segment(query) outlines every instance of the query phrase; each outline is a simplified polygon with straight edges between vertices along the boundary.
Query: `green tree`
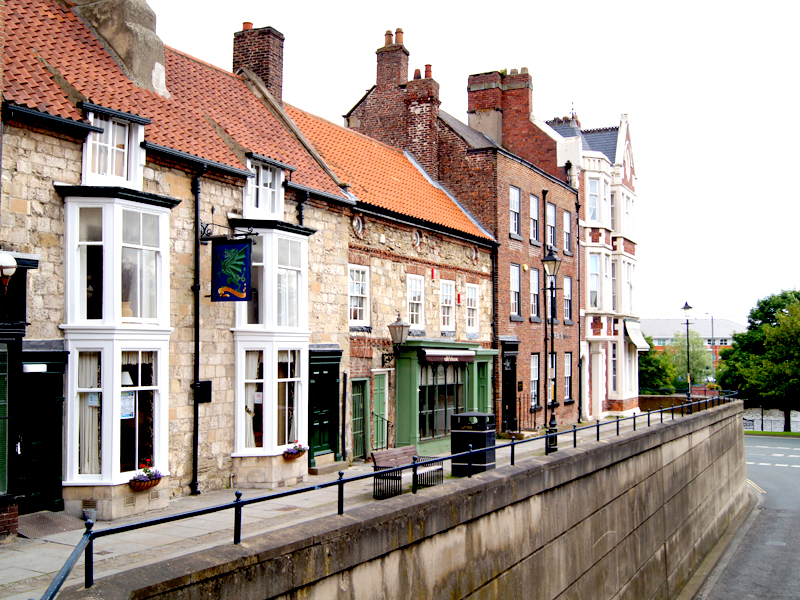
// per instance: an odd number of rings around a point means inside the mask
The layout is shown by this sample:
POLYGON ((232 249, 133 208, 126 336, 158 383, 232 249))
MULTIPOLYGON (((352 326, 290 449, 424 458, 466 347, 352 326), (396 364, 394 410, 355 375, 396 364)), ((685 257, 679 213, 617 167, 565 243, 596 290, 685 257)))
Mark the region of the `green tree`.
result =
POLYGON ((645 339, 650 345, 650 349, 646 352, 639 354, 638 363, 639 371, 639 384, 640 390, 655 390, 667 388, 672 388, 672 383, 676 375, 675 367, 666 352, 655 350, 652 337, 646 335, 645 339))
MULTIPOLYGON (((689 363, 692 385, 701 384, 713 373, 712 354, 707 348, 704 340, 697 331, 689 329, 689 363)), ((679 381, 682 386, 686 386, 687 362, 687 346, 685 333, 677 332, 674 335, 674 341, 667 349, 679 381)))
POLYGON ((718 381, 725 388, 738 390, 750 400, 784 411, 784 431, 791 431, 790 411, 797 407, 800 375, 800 336, 800 291, 790 290, 761 299, 751 311, 748 320, 748 327, 745 332, 734 334, 732 348, 721 351, 718 381))

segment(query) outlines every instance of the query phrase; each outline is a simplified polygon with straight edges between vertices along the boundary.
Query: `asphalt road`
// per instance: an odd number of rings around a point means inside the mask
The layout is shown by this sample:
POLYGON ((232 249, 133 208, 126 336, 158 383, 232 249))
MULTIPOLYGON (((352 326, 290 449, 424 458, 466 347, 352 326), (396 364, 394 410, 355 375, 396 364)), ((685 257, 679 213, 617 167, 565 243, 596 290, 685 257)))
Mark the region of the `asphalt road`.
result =
POLYGON ((695 596, 695 600, 713 600, 748 599, 769 600, 800 600, 800 438, 773 438, 754 436, 745 436, 747 471, 750 484, 759 496, 759 502, 705 584, 695 596))

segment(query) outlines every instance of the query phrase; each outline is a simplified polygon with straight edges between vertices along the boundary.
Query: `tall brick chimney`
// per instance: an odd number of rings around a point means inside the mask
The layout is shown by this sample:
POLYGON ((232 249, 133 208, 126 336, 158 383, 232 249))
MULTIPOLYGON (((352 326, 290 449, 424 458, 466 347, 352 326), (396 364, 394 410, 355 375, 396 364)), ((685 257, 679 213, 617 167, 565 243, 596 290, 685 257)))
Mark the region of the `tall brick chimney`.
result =
POLYGON ((509 133, 518 129, 521 124, 529 122, 532 109, 532 79, 526 67, 518 71, 513 68, 508 75, 496 71, 468 76, 468 122, 469 126, 488 135, 498 143, 503 144, 509 133))
POLYGON ((282 84, 284 35, 272 27, 265 27, 257 29, 252 29, 252 23, 247 22, 243 24, 243 30, 234 34, 233 61, 233 71, 235 72, 242 67, 247 67, 262 79, 270 92, 278 102, 282 104, 282 84))
POLYGON ((379 88, 393 87, 406 84, 408 80, 408 59, 409 53, 403 44, 403 30, 398 27, 394 41, 391 31, 387 30, 385 34, 385 45, 376 51, 377 59, 377 74, 376 83, 379 88))

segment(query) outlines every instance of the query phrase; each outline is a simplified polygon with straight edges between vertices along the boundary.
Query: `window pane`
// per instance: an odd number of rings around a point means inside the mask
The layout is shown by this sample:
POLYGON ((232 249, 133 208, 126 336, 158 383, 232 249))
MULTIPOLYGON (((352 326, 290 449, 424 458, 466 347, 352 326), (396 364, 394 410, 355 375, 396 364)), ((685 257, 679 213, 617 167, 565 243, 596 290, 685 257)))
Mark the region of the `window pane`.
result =
POLYGON ((260 236, 253 238, 253 243, 251 249, 251 257, 252 263, 264 263, 264 238, 260 236))
POLYGON ((142 308, 140 317, 145 318, 154 318, 157 316, 156 283, 156 253, 153 251, 141 251, 141 257, 142 261, 140 277, 141 302, 142 308))
POLYGON ((120 468, 122 472, 140 469, 146 466, 153 466, 154 448, 154 410, 155 390, 141 389, 155 385, 155 366, 157 353, 153 352, 123 351, 121 356, 123 377, 120 401, 120 468))
POLYGON ((84 291, 79 291, 81 304, 79 317, 89 319, 102 319, 103 295, 103 247, 99 245, 95 246, 81 245, 79 249, 80 270, 79 279, 84 291))
POLYGON ((159 219, 158 215, 146 213, 142 213, 142 245, 157 248, 159 245, 159 219))
POLYGON ((134 244, 140 244, 140 213, 132 211, 123 210, 123 243, 134 244))
POLYGON ((81 207, 79 213, 79 241, 84 242, 98 242, 102 241, 102 208, 96 207, 97 208, 81 207))
POLYGON ((262 312, 261 307, 261 301, 259 287, 263 279, 264 266, 252 266, 252 281, 251 298, 247 303, 247 324, 262 324, 261 316, 262 312))
POLYGON ((139 251, 135 249, 122 247, 121 279, 122 291, 122 317, 139 317, 139 302, 137 290, 139 263, 139 251))
POLYGON ((78 389, 91 390, 78 393, 79 430, 78 443, 78 474, 100 474, 101 438, 101 406, 102 402, 101 381, 101 356, 99 352, 80 352, 78 360, 78 389))
POLYGON ((296 271, 292 271, 284 269, 278 269, 278 325, 283 326, 296 327, 298 324, 298 293, 299 273, 296 271))
POLYGON ((277 441, 278 445, 290 444, 297 440, 297 427, 295 411, 297 387, 298 383, 295 379, 299 377, 299 351, 294 350, 288 351, 278 351, 278 374, 277 397, 278 406, 277 441))
POLYGON ((278 265, 300 269, 301 265, 301 245, 299 242, 285 239, 278 238, 278 265))
POLYGON ((263 357, 262 351, 246 351, 245 356, 245 379, 254 381, 245 382, 245 447, 250 448, 258 448, 263 447, 263 357))

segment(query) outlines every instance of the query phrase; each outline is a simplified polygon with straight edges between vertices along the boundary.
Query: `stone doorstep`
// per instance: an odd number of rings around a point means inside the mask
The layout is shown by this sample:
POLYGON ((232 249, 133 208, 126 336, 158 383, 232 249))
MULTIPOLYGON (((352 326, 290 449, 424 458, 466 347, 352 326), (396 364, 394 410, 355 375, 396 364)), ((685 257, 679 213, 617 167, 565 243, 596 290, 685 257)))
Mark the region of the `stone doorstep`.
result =
POLYGON ((348 461, 339 461, 337 462, 332 462, 308 468, 308 473, 311 475, 324 475, 338 472, 339 471, 346 471, 350 465, 348 461))

